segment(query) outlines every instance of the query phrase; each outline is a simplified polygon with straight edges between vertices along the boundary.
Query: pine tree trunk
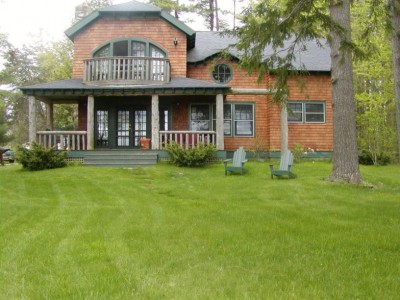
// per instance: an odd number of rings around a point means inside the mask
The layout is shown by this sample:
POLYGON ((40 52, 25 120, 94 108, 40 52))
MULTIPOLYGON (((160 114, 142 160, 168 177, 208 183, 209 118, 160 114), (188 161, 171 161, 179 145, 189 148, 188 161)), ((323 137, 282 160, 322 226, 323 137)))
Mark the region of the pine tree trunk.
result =
POLYGON ((281 144, 280 148, 281 154, 282 156, 288 149, 288 118, 287 107, 287 103, 286 101, 282 103, 281 104, 280 122, 281 128, 281 144))
POLYGON ((215 23, 216 31, 220 31, 220 29, 219 22, 220 24, 219 17, 219 13, 218 0, 214 0, 215 16, 215 23))
POLYGON ((236 0, 233 0, 233 29, 237 28, 236 27, 236 0))
POLYGON ((215 28, 214 23, 214 0, 209 0, 209 15, 210 27, 210 31, 214 31, 214 26, 215 28))
POLYGON ((396 106, 397 135, 398 143, 397 142, 398 159, 400 163, 400 9, 399 5, 396 5, 397 1, 395 0, 391 0, 392 4, 391 13, 391 17, 392 25, 393 29, 391 38, 392 54, 393 63, 394 79, 395 90, 396 106))
POLYGON ((331 0, 329 10, 332 20, 343 27, 345 33, 332 30, 330 34, 330 38, 332 69, 332 96, 333 118, 333 167, 330 179, 333 181, 342 181, 350 183, 357 184, 362 181, 359 169, 358 155, 356 133, 356 126, 355 117, 356 109, 354 97, 353 80, 352 53, 347 49, 342 49, 343 41, 351 41, 350 4, 350 0, 331 0))
POLYGON ((179 0, 176 0, 176 8, 174 12, 176 20, 177 19, 179 19, 179 8, 178 10, 179 6, 179 0))

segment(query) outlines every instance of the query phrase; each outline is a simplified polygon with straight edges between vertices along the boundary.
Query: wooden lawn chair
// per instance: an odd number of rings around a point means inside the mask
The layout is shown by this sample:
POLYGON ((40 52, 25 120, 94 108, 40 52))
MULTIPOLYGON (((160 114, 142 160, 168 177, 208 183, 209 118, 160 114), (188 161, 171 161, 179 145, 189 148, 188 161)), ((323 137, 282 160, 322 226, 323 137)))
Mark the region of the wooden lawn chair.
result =
POLYGON ((291 170, 294 164, 293 162, 294 158, 292 153, 288 149, 281 157, 280 162, 279 169, 274 169, 274 165, 272 163, 270 166, 271 175, 271 179, 273 179, 273 176, 281 177, 284 176, 288 176, 288 178, 296 178, 296 174, 292 173, 292 171, 291 170))
POLYGON ((242 174, 246 171, 243 164, 247 162, 246 157, 246 153, 243 147, 238 148, 234 153, 233 159, 228 159, 224 160, 225 172, 225 176, 229 172, 237 172, 241 174, 242 174), (232 163, 228 165, 229 161, 230 162, 232 163))

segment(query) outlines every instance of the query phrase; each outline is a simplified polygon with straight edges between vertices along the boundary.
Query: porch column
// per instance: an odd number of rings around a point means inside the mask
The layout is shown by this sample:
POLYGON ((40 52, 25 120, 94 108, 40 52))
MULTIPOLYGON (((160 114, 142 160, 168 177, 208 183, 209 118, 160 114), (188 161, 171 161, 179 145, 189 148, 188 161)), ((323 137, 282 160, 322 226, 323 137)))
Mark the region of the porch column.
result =
POLYGON ((151 115, 152 113, 151 120, 152 135, 151 138, 151 149, 156 150, 160 149, 159 136, 160 129, 159 114, 159 96, 157 95, 152 95, 152 102, 151 115))
POLYGON ((36 142, 36 135, 37 131, 36 124, 36 100, 34 96, 28 96, 29 107, 28 111, 29 119, 29 142, 36 142))
POLYGON ((87 99, 87 150, 93 150, 94 148, 94 96, 90 95, 87 99))
POLYGON ((223 98, 223 94, 218 94, 216 97, 216 146, 217 150, 224 150, 224 109, 223 98))
POLYGON ((50 130, 54 130, 54 104, 51 102, 46 104, 46 128, 50 130))

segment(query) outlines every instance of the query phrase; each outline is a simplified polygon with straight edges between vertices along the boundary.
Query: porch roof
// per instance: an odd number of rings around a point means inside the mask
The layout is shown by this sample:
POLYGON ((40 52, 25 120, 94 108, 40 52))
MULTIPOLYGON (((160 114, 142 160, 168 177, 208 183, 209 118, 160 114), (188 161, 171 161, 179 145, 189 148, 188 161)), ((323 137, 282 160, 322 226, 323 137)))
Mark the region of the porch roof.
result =
POLYGON ((19 88, 25 95, 48 98, 59 99, 76 99, 83 96, 113 96, 148 95, 158 94, 159 95, 214 95, 227 93, 231 88, 226 85, 209 82, 187 78, 179 77, 175 77, 168 83, 163 84, 145 85, 108 86, 102 86, 88 85, 84 84, 81 78, 71 79, 51 82, 22 87, 19 88))

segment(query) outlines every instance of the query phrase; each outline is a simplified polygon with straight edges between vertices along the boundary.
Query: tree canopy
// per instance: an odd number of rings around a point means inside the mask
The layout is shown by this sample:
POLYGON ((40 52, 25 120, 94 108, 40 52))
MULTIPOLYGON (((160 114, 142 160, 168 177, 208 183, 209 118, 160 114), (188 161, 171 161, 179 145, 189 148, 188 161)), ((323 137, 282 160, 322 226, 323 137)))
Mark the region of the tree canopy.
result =
POLYGON ((307 51, 305 42, 310 39, 316 40, 323 46, 323 39, 327 40, 331 49, 332 69, 332 93, 334 132, 334 140, 333 167, 330 180, 354 183, 361 183, 361 176, 359 172, 355 120, 355 110, 353 84, 352 55, 358 50, 351 38, 350 11, 350 0, 337 1, 291 0, 282 1, 270 0, 261 0, 247 9, 243 18, 244 26, 237 29, 236 33, 240 39, 237 47, 244 53, 242 64, 249 72, 259 72, 260 79, 272 71, 276 78, 274 99, 284 107, 290 91, 288 87, 288 81, 291 76, 299 74, 299 69, 294 66, 294 61, 299 52, 307 51), (268 57, 263 57, 263 51, 267 45, 273 49, 273 54, 268 57), (283 51, 284 45, 288 45, 283 51))

